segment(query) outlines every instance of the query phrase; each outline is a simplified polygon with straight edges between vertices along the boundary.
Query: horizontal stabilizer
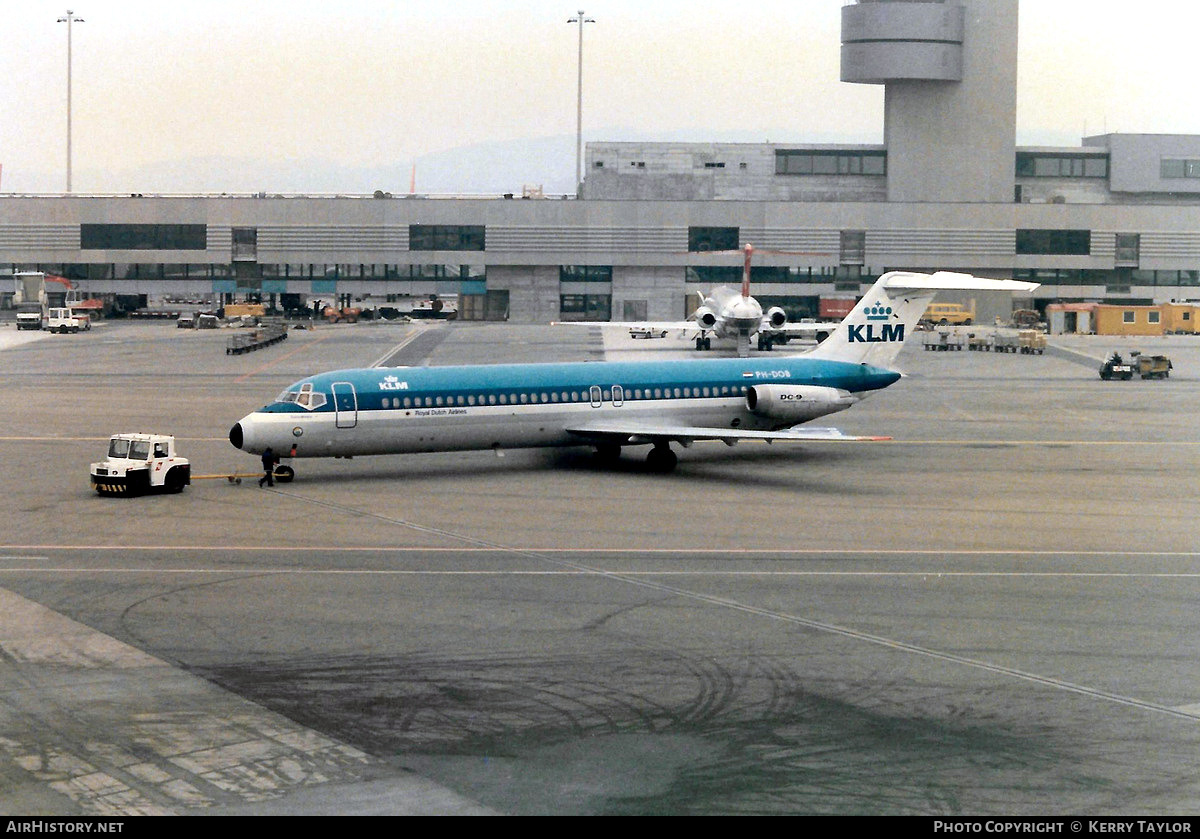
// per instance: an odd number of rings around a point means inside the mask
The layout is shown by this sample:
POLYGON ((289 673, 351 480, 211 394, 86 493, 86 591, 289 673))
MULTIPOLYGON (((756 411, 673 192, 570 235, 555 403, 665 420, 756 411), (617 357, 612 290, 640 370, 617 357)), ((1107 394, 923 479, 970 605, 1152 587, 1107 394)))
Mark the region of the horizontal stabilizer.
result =
POLYGON ((1008 279, 994 279, 978 277, 968 274, 940 271, 932 274, 905 272, 895 272, 884 277, 884 288, 900 290, 973 290, 1006 291, 1014 293, 1029 293, 1038 287, 1038 283, 1027 282, 1008 279))

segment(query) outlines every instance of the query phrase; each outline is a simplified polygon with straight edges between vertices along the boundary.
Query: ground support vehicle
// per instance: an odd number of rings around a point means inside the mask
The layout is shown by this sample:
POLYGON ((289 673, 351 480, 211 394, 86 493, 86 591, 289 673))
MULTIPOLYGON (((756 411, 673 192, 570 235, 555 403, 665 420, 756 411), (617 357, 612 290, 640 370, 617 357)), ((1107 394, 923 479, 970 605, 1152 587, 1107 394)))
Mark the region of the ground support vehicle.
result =
POLYGON ((993 336, 989 335, 979 335, 972 333, 968 335, 968 349, 974 351, 991 351, 993 344, 993 336))
POLYGON ((30 329, 33 330, 41 330, 44 322, 44 310, 42 304, 32 303, 22 303, 17 305, 16 328, 20 330, 30 329))
POLYGON ((17 311, 16 320, 17 329, 42 330, 47 317, 48 301, 45 286, 45 274, 41 272, 19 272, 14 275, 14 293, 13 302, 17 311))
POLYGON ((1134 365, 1125 361, 1119 353, 1114 352, 1105 361, 1101 367, 1099 373, 1101 379, 1106 381, 1114 379, 1129 380, 1133 377, 1134 365))
POLYGON ((68 307, 53 307, 48 309, 47 323, 46 327, 50 332, 65 333, 75 333, 90 330, 91 326, 90 316, 84 315, 77 315, 68 307))
POLYGON ((281 323, 265 323, 259 328, 250 333, 235 335, 227 342, 226 355, 241 354, 253 351, 273 345, 287 339, 287 333, 286 326, 281 323))
POLYGON ((362 308, 346 306, 348 307, 337 308, 330 306, 324 309, 323 316, 327 322, 332 324, 341 323, 357 323, 362 313, 362 308))
POLYGON ((115 434, 110 438, 107 459, 90 465, 90 483, 99 495, 122 497, 136 496, 155 491, 178 493, 191 483, 190 462, 176 453, 174 436, 139 433, 115 434))
POLYGON ((1136 359, 1137 370, 1142 379, 1157 378, 1169 378, 1170 370, 1174 368, 1168 356, 1160 355, 1147 356, 1139 354, 1136 359))
POLYGON ((1008 334, 998 334, 994 336, 993 343, 994 351, 998 353, 1017 353, 1020 347, 1020 340, 1018 335, 1008 334))
POLYGON ((923 322, 934 325, 958 325, 969 326, 973 324, 975 319, 975 309, 973 301, 970 307, 957 303, 933 303, 928 306, 922 318, 923 322))
POLYGON ((924 337, 924 350, 929 351, 955 351, 962 350, 965 343, 965 337, 959 333, 948 330, 938 330, 938 331, 926 333, 924 337))
POLYGON ((1046 338, 1044 334, 1037 330, 1022 330, 1018 333, 1019 349, 1022 354, 1044 354, 1046 346, 1046 338))

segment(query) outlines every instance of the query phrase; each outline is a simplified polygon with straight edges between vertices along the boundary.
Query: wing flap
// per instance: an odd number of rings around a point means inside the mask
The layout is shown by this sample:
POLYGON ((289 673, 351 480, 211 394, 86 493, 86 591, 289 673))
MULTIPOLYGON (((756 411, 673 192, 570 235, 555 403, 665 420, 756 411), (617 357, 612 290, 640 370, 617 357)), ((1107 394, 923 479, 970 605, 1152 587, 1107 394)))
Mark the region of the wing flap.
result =
POLYGON ((720 440, 730 446, 741 440, 762 440, 768 442, 803 442, 822 441, 867 442, 887 441, 893 439, 885 436, 849 435, 834 427, 802 427, 776 431, 766 431, 663 424, 641 423, 625 421, 596 421, 568 427, 567 431, 584 439, 599 440, 635 445, 665 441, 675 441, 687 445, 696 440, 720 440))

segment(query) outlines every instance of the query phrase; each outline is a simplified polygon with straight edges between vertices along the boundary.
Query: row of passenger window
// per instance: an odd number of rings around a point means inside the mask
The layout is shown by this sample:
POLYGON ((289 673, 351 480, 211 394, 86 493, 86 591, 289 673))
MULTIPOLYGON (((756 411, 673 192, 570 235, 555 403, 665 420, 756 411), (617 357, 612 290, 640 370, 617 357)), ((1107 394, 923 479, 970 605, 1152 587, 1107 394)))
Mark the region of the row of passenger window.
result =
POLYGON ((619 385, 612 388, 597 389, 593 391, 546 391, 531 393, 470 394, 426 396, 384 397, 381 404, 384 409, 403 408, 456 407, 528 404, 577 403, 678 398, 708 398, 746 395, 747 388, 738 386, 708 386, 661 388, 638 388, 626 389, 619 385))

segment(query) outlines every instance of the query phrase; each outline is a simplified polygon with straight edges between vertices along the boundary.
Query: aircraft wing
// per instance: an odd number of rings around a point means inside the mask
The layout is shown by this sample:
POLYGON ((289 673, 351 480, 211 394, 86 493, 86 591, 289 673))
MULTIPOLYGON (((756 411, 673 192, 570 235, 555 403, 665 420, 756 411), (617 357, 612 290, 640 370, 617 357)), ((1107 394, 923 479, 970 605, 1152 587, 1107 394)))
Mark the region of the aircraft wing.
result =
POLYGON ((695 321, 686 320, 684 321, 658 322, 602 322, 580 321, 564 321, 552 322, 551 326, 576 326, 597 327, 607 330, 617 330, 628 331, 631 335, 648 331, 654 332, 667 331, 684 331, 695 333, 703 330, 695 321))
POLYGON ((618 420, 600 420, 567 427, 566 431, 585 439, 629 445, 674 441, 686 446, 697 440, 720 440, 731 446, 742 440, 756 440, 790 442, 832 441, 854 442, 887 441, 891 437, 847 435, 838 429, 829 427, 802 427, 776 431, 763 431, 666 424, 618 420))
POLYGON ((779 327, 772 326, 768 323, 764 324, 761 331, 767 334, 777 335, 782 334, 791 337, 815 339, 819 335, 823 334, 828 335, 838 326, 838 322, 823 322, 795 323, 789 322, 779 327))

